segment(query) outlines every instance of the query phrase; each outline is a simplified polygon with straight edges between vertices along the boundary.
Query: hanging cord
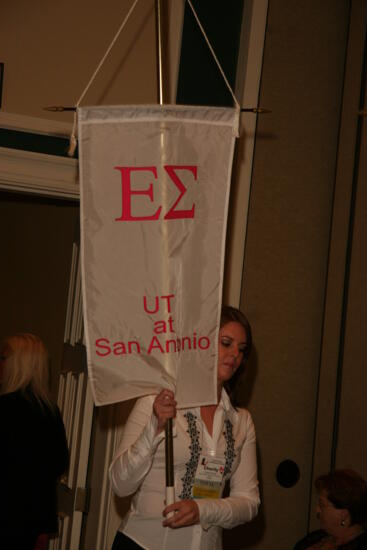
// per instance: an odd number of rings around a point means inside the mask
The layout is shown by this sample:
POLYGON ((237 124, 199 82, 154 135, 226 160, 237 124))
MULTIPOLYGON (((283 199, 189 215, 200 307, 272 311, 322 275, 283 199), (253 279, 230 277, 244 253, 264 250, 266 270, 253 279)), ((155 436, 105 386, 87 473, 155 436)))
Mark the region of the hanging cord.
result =
POLYGON ((77 144, 76 134, 77 120, 77 109, 90 87, 110 52, 131 15, 135 8, 137 4, 138 0, 134 0, 134 1, 130 9, 117 32, 111 43, 105 53, 96 69, 85 88, 76 104, 74 114, 73 126, 72 131, 70 138, 70 143, 68 151, 68 156, 73 156, 75 152, 77 144))
MULTIPOLYGON (((77 110, 80 104, 101 68, 123 29, 135 8, 137 4, 138 0, 134 0, 132 5, 116 34, 106 51, 100 62, 81 95, 75 106, 73 125, 68 152, 68 155, 72 157, 75 152, 77 144, 76 134, 77 120, 77 110)), ((187 0, 199 27, 222 76, 228 89, 231 94, 238 111, 240 111, 240 105, 228 81, 219 61, 209 40, 193 6, 191 0, 187 0)))
POLYGON ((188 3, 191 9, 200 29, 207 44, 219 69, 220 72, 225 82, 227 87, 231 94, 235 104, 237 110, 240 110, 240 105, 228 81, 219 61, 209 40, 202 25, 192 4, 191 0, 187 0, 188 3))

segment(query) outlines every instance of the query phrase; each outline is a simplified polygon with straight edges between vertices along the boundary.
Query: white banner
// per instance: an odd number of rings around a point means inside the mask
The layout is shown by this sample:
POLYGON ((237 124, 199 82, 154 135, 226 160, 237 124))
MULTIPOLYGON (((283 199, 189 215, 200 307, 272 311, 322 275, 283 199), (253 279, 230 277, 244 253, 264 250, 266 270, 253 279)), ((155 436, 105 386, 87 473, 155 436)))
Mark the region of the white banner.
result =
POLYGON ((122 401, 139 396, 156 393, 164 386, 175 390, 179 406, 194 406, 215 403, 217 343, 222 290, 227 215, 234 144, 238 129, 239 115, 234 109, 175 106, 82 107, 78 110, 79 130, 79 156, 81 195, 82 267, 84 316, 89 374, 95 403, 99 405, 122 401))

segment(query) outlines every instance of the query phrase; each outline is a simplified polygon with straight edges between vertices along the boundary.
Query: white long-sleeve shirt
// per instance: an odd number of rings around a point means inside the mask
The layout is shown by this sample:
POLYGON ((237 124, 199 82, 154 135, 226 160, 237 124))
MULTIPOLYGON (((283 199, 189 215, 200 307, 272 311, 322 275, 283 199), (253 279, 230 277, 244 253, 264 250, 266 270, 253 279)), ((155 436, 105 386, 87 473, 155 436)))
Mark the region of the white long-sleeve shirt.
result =
POLYGON ((143 397, 137 401, 128 419, 120 445, 110 467, 110 478, 113 490, 119 497, 134 494, 130 511, 120 527, 125 534, 147 550, 220 550, 222 546, 221 528, 231 528, 249 521, 256 515, 259 504, 259 496, 257 474, 255 429, 249 411, 242 409, 237 411, 233 408, 227 395, 223 389, 221 400, 215 412, 212 437, 208 432, 200 414, 200 408, 178 410, 174 425, 174 468, 176 501, 180 498, 190 498, 193 480, 192 465, 197 464, 198 454, 227 457, 226 467, 230 469, 225 478, 230 479, 230 494, 228 498, 206 499, 196 499, 200 514, 200 524, 174 529, 162 526, 165 494, 165 464, 164 431, 156 436, 157 421, 153 413, 154 396, 143 397))

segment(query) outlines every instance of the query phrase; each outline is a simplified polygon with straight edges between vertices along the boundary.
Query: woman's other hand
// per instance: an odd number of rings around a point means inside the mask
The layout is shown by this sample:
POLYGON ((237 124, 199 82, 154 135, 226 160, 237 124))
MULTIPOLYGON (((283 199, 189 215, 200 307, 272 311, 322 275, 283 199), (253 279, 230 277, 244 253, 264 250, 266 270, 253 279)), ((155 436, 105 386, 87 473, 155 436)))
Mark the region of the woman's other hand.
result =
POLYGON ((163 514, 166 518, 163 522, 163 526, 168 527, 174 528, 178 528, 199 523, 200 515, 198 506, 195 500, 182 500, 174 503, 168 506, 163 510, 163 514), (171 511, 174 514, 170 517, 167 517, 171 511))
POLYGON ((164 428, 168 419, 176 417, 176 409, 177 403, 174 398, 174 393, 170 390, 164 388, 157 396, 154 401, 153 406, 153 411, 158 421, 157 430, 157 434, 161 432, 164 428))

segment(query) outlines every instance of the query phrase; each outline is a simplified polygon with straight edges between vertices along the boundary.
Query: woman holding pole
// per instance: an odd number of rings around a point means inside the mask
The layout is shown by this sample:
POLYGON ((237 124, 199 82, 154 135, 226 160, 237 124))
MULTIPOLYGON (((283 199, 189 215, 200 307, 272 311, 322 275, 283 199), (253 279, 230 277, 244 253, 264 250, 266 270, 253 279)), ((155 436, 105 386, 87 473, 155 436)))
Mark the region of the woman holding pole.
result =
POLYGON ((113 550, 144 548, 148 550, 218 550, 222 548, 222 528, 228 529, 249 521, 256 515, 259 503, 256 456, 256 442, 254 426, 249 411, 235 407, 234 389, 251 350, 251 328, 245 316, 238 310, 229 306, 223 306, 219 333, 217 377, 218 404, 188 409, 177 409, 173 391, 164 388, 157 396, 147 396, 137 401, 126 425, 121 443, 110 467, 110 477, 113 490, 119 497, 134 494, 130 511, 120 527, 113 545, 113 550), (173 435, 176 503, 165 505, 165 478, 164 429, 169 418, 175 418, 173 435), (229 497, 222 498, 225 483, 229 484, 229 497))

